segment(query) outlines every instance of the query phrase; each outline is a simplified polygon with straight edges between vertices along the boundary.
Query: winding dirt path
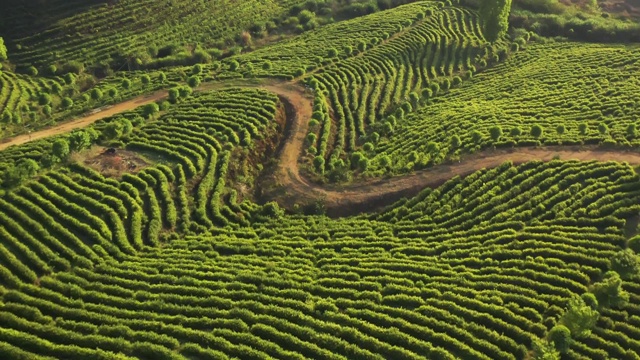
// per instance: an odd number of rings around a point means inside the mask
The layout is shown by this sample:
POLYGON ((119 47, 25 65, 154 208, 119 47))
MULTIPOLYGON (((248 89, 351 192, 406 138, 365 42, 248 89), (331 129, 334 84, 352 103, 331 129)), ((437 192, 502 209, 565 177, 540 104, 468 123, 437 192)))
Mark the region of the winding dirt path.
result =
MULTIPOLYGON (((278 160, 276 168, 266 179, 267 186, 261 187, 263 200, 275 200, 283 206, 290 209, 296 204, 304 206, 321 200, 329 216, 344 216, 373 210, 404 197, 415 195, 425 187, 436 187, 455 176, 465 176, 480 169, 494 167, 508 161, 518 164, 533 160, 548 161, 555 159, 588 161, 592 160, 626 162, 632 165, 640 165, 640 151, 606 150, 595 147, 557 146, 540 148, 522 147, 509 149, 487 150, 474 154, 465 156, 461 161, 442 164, 407 175, 361 182, 343 186, 337 185, 323 185, 312 183, 300 175, 299 162, 308 128, 308 122, 312 114, 312 95, 308 93, 300 86, 291 82, 273 81, 235 81, 203 84, 196 90, 200 91, 240 86, 265 89, 278 95, 285 106, 287 117, 287 125, 285 139, 277 155, 278 160)), ((167 91, 159 91, 149 95, 138 97, 118 104, 110 108, 51 128, 10 139, 0 145, 0 150, 16 145, 42 138, 63 133, 89 125, 98 120, 165 98, 167 91)))

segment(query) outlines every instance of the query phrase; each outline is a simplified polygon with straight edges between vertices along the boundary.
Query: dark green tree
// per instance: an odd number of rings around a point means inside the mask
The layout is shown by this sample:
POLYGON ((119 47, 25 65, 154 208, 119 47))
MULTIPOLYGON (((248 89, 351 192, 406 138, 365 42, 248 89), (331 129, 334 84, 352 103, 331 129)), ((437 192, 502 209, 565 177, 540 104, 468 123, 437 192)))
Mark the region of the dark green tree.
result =
POLYGON ((566 326, 562 325, 556 325, 549 331, 548 336, 548 340, 554 344, 556 349, 561 353, 566 353, 569 349, 571 345, 571 332, 566 326))
POLYGON ((104 129, 103 131, 103 135, 106 139, 110 140, 112 139, 116 139, 122 136, 123 130, 123 124, 117 121, 113 121, 107 125, 104 129))
POLYGON ((159 105, 155 103, 151 103, 146 105, 143 107, 143 116, 146 118, 150 118, 156 115, 159 111, 159 105))
POLYGON ((62 160, 66 159, 70 152, 70 148, 69 143, 66 139, 57 139, 52 145, 52 153, 57 159, 62 160))
POLYGON ((592 290, 598 301, 600 307, 611 308, 620 308, 625 306, 629 300, 629 293, 622 289, 622 280, 619 274, 614 271, 609 271, 604 276, 603 280, 594 284, 592 290))
POLYGON ((508 29, 508 20, 511 8, 512 0, 482 0, 480 6, 480 18, 482 23, 482 27, 485 38, 490 42, 494 42, 504 35, 508 29))
POLYGON ((502 128, 499 126, 494 126, 489 129, 489 132, 493 140, 496 141, 500 138, 503 134, 502 128))
POLYGON ((611 269, 619 274, 622 279, 628 280, 636 276, 640 275, 640 265, 638 260, 638 256, 631 249, 627 249, 617 253, 611 260, 611 269))
POLYGON ((461 146, 461 140, 459 136, 455 135, 453 135, 450 139, 450 144, 452 148, 457 148, 461 146))
POLYGON ((534 124, 531 128, 530 134, 534 137, 537 138, 541 137, 543 133, 543 129, 540 125, 536 124, 534 124))

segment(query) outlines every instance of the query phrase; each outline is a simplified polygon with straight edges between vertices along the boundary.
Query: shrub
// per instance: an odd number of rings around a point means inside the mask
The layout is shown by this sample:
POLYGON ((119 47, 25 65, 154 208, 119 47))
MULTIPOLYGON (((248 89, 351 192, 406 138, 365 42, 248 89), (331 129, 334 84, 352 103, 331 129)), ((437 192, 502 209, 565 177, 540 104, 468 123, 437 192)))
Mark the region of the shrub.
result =
POLYGON ((457 135, 453 135, 450 139, 450 144, 452 148, 459 148, 461 145, 461 140, 459 136, 457 135))
POLYGON ((571 345, 571 332, 566 326, 562 325, 555 325, 549 332, 548 336, 548 340, 552 342, 557 350, 561 353, 567 353, 571 345))
POLYGON ((628 280, 640 274, 640 265, 638 261, 638 257, 633 250, 629 249, 624 250, 619 252, 611 259, 611 270, 617 272, 623 280, 628 280))
POLYGON ((200 85, 201 81, 199 76, 193 75, 187 79, 187 83, 191 88, 195 88, 200 85))
POLYGON ((38 99, 38 103, 41 105, 47 105, 51 103, 51 97, 49 94, 43 93, 39 95, 38 99))
POLYGON ((622 308, 629 302, 629 295, 626 291, 622 289, 622 280, 619 274, 613 271, 609 271, 604 276, 603 280, 593 285, 593 292, 597 300, 600 307, 611 308, 622 308))
POLYGON ((63 97, 62 100, 61 104, 63 109, 67 109, 73 106, 73 100, 70 99, 72 98, 67 97, 63 97))
POLYGON ((608 124, 602 123, 601 122, 598 126, 598 131, 599 131, 601 135, 605 135, 609 133, 609 129, 607 125, 608 124))
POLYGON ((90 95, 93 100, 100 100, 103 96, 103 94, 101 90, 97 88, 95 88, 91 90, 90 95))
POLYGON ((502 128, 499 126, 494 126, 489 129, 490 137, 495 141, 497 141, 503 134, 502 128))
POLYGON ((583 122, 584 123, 580 123, 578 127, 580 134, 584 136, 585 135, 587 135, 588 131, 588 124, 583 122))
POLYGON ((159 108, 158 104, 154 103, 149 103, 151 104, 146 104, 143 108, 143 116, 146 118, 151 118, 154 116, 159 112, 159 108))
POLYGON ((637 253, 640 253, 640 235, 636 235, 636 236, 630 239, 627 244, 627 247, 633 251, 637 253))
POLYGON ((588 305, 585 302, 581 297, 576 296, 571 299, 564 314, 560 320, 560 324, 566 326, 570 331, 573 338, 581 339, 587 337, 591 332, 591 330, 595 325, 599 316, 599 312, 588 305))
POLYGON ((543 133, 543 127, 537 124, 534 124, 531 128, 530 132, 531 136, 536 137, 534 138, 539 138, 541 137, 543 133))

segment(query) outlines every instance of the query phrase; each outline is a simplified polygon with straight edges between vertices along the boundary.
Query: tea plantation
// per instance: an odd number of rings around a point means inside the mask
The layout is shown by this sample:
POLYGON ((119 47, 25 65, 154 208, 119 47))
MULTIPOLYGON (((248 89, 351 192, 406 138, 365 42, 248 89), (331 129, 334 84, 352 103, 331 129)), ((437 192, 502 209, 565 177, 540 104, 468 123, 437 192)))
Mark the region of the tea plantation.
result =
MULTIPOLYGON (((222 1, 11 1, 12 7, 0 15, 0 271, 0 359, 541 359, 640 359, 640 132, 640 51, 632 42, 576 42, 533 27, 505 26, 527 9, 522 2, 280 0, 222 1)), ((594 16, 578 7, 579 16, 594 16)))

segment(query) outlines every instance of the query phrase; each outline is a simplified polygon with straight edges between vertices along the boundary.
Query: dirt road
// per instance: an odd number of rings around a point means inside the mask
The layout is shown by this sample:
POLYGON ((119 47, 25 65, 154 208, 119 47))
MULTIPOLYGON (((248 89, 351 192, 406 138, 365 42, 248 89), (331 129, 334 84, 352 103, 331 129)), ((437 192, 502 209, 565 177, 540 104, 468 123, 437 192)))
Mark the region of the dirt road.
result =
POLYGON ((0 151, 14 145, 20 145, 32 141, 52 136, 63 134, 75 129, 86 127, 101 119, 153 102, 168 96, 166 91, 159 91, 147 95, 134 98, 96 112, 83 117, 59 124, 53 127, 7 139, 0 143, 0 151))
MULTIPOLYGON (((464 176, 481 169, 495 167, 507 161, 511 161, 516 164, 534 160, 548 161, 554 159, 587 161, 591 160, 627 162, 634 165, 640 165, 640 153, 620 150, 603 150, 592 147, 569 147, 519 148, 483 151, 475 154, 466 156, 459 162, 443 164, 402 176, 368 181, 344 186, 315 184, 300 175, 298 160, 302 153, 303 146, 308 129, 308 122, 312 114, 312 97, 300 86, 290 82, 260 82, 236 81, 204 84, 196 90, 208 90, 233 86, 261 88, 277 94, 287 107, 288 122, 286 138, 277 155, 278 159, 277 166, 270 178, 274 185, 261 197, 265 200, 273 200, 290 209, 294 204, 307 205, 319 201, 323 203, 328 214, 332 216, 341 216, 368 211, 390 203, 402 197, 416 195, 422 188, 438 186, 454 176, 464 176)), ((86 126, 98 120, 166 97, 166 90, 132 99, 97 113, 44 130, 32 133, 30 140, 28 135, 14 138, 0 145, 0 149, 38 139, 67 132, 73 129, 86 126)))

